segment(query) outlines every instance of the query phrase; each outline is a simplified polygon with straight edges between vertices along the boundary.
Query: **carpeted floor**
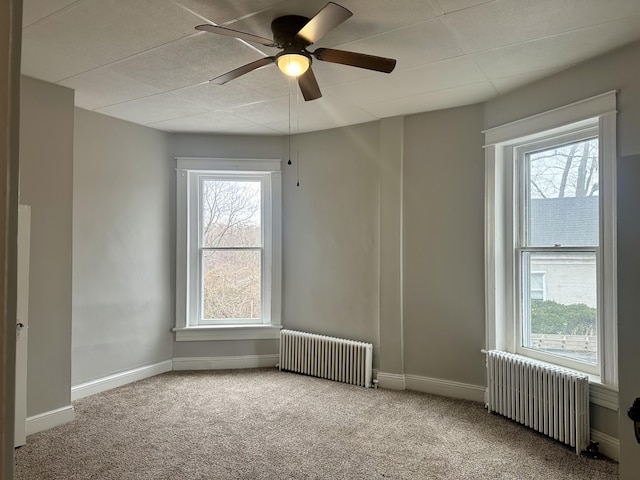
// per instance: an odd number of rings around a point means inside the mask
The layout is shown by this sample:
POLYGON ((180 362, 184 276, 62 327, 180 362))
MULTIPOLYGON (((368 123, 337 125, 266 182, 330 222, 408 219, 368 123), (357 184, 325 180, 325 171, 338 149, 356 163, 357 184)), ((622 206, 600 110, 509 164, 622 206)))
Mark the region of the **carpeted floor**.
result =
POLYGON ((607 480, 618 478, 618 463, 579 456, 565 446, 498 416, 488 414, 481 404, 418 393, 367 389, 270 369, 168 373, 76 401, 76 421, 29 437, 28 444, 16 451, 16 480, 64 479, 121 480, 328 479, 475 479, 607 480))

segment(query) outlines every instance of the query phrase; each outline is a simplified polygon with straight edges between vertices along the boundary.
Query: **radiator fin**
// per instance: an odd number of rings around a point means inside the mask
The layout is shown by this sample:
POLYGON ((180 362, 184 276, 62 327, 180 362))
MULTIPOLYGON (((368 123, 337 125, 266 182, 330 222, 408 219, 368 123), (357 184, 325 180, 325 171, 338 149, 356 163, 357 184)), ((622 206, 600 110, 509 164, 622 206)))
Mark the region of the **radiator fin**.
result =
POLYGON ((285 370, 356 385, 367 387, 372 386, 372 344, 303 332, 282 329, 280 336, 280 359, 279 366, 280 370, 285 370))
POLYGON ((500 351, 492 350, 487 353, 488 383, 488 410, 511 419, 570 446, 575 447, 578 454, 588 445, 590 436, 589 413, 589 385, 588 376, 566 369, 547 364, 522 356, 500 351))

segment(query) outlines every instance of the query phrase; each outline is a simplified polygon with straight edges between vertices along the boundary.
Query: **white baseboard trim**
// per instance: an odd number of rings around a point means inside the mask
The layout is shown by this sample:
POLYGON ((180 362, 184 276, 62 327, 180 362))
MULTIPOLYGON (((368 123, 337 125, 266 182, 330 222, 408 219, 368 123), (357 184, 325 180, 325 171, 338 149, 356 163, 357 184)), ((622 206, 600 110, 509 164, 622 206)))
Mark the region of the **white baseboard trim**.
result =
POLYGON ((381 372, 377 373, 378 386, 381 388, 386 388, 396 390, 405 390, 405 375, 401 374, 396 374, 381 372))
POLYGON ((56 409, 33 416, 26 419, 26 435, 30 435, 36 433, 73 421, 75 418, 75 412, 72 405, 68 405, 68 406, 56 409))
POLYGON ((102 392, 137 381, 173 370, 173 364, 171 360, 167 360, 153 365, 145 366, 122 372, 98 379, 71 387, 71 400, 74 401, 87 396, 102 392))
POLYGON ((620 462, 620 444, 619 440, 613 437, 592 428, 590 432, 591 436, 591 441, 599 442, 599 452, 613 460, 620 462))
POLYGON ((406 389, 450 397, 480 402, 484 402, 485 387, 438 379, 406 374, 405 379, 406 389))
POLYGON ((279 361, 279 354, 266 354, 264 355, 224 356, 218 357, 185 357, 173 359, 173 370, 179 371, 188 370, 206 370, 229 369, 255 368, 264 367, 274 367, 279 361))
POLYGON ((406 374, 397 374, 382 372, 377 372, 378 387, 399 390, 411 390, 438 395, 470 400, 484 403, 486 387, 480 386, 414 375, 406 374))

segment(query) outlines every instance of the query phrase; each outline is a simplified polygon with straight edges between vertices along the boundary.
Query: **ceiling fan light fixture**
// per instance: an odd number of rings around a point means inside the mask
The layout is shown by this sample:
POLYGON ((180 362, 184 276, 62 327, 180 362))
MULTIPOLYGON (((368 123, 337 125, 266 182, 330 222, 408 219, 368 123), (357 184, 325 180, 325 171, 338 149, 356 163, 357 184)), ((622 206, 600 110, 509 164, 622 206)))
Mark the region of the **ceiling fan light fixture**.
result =
POLYGON ((310 58, 304 55, 297 53, 286 53, 277 57, 277 64, 279 69, 288 76, 293 77, 297 77, 305 73, 309 69, 311 62, 310 58))

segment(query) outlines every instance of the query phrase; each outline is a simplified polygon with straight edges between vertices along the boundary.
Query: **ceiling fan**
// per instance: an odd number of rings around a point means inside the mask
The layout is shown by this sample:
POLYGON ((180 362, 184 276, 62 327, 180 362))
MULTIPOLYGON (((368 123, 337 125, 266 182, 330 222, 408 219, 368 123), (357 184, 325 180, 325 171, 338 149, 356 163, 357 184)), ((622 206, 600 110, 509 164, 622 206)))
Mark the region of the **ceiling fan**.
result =
POLYGON ((280 16, 271 22, 274 40, 210 24, 198 25, 195 29, 232 37, 269 47, 276 47, 282 49, 280 53, 257 60, 212 79, 211 82, 221 85, 259 68, 275 63, 285 74, 297 78, 299 87, 306 102, 322 97, 315 75, 311 69, 312 57, 318 60, 341 64, 387 73, 393 72, 397 60, 376 56, 327 48, 318 48, 312 52, 308 51, 307 47, 317 42, 326 34, 353 15, 351 11, 333 2, 329 3, 310 19, 306 17, 295 15, 280 16))

